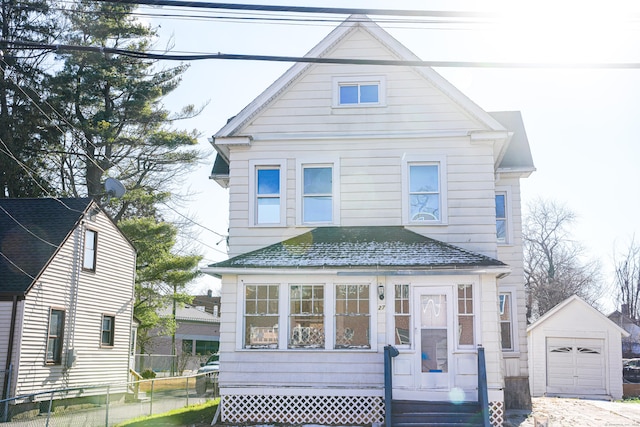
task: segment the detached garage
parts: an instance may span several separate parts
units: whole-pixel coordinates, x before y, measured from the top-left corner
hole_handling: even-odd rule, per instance
[[[621,338],[629,334],[579,297],[574,295],[552,309],[528,328],[528,337],[530,364],[530,384],[532,396],[563,396],[622,399],[622,355]]]

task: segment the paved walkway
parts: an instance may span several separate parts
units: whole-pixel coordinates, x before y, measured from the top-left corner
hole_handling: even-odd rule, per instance
[[[544,427],[629,427],[640,426],[640,403],[624,402],[615,402],[595,400],[562,398],[540,397],[542,398],[533,398],[533,411],[517,411],[513,410],[507,411],[507,417],[504,427],[537,427],[534,422],[535,418],[539,421],[546,419],[548,424]]]

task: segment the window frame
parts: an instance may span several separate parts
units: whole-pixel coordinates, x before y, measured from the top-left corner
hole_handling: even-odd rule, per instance
[[[242,335],[241,348],[253,350],[256,349],[278,349],[280,345],[281,340],[279,331],[281,322],[280,318],[281,314],[281,307],[280,298],[281,288],[279,283],[259,282],[261,283],[246,283],[242,288],[242,309],[240,312],[242,316]],[[247,330],[247,326],[246,322],[248,317],[256,317],[275,318],[276,321],[275,326],[271,329],[276,329],[276,343],[267,344],[248,344]],[[247,293],[249,287],[267,287],[267,297],[265,300],[269,309],[270,291],[269,287],[276,287],[277,297],[277,311],[275,314],[271,313],[247,313]],[[256,296],[255,300],[257,309],[258,302],[263,299],[257,297],[258,293],[256,288]]]
[[[296,167],[297,171],[296,176],[297,176],[296,197],[297,198],[296,221],[297,225],[308,226],[339,225],[340,221],[339,215],[340,213],[340,164],[338,159],[326,159],[326,161],[322,161],[322,158],[314,161],[298,160]],[[332,203],[332,210],[331,208],[332,217],[330,221],[304,221],[304,201],[305,197],[304,188],[304,173],[306,168],[322,168],[325,167],[331,167],[332,187],[331,195]]]
[[[423,225],[429,226],[436,225],[448,225],[448,208],[447,204],[448,200],[447,167],[446,156],[407,156],[403,158],[402,169],[402,200],[403,224],[412,226]],[[411,166],[422,166],[436,165],[438,167],[439,193],[439,202],[440,218],[432,220],[414,220],[411,218],[410,175],[410,170]]]
[[[456,326],[455,343],[456,349],[471,350],[476,349],[476,344],[478,337],[478,330],[476,322],[477,321],[476,306],[476,301],[478,297],[476,291],[477,286],[472,283],[457,283],[454,288],[456,306],[455,307],[455,320]],[[471,344],[460,344],[460,337],[461,325],[460,320],[465,317],[470,317],[471,320],[473,339]],[[461,286],[471,287],[471,301],[472,313],[460,313],[460,299],[459,292]],[[468,300],[465,294],[464,303]]]
[[[286,346],[288,350],[310,350],[327,349],[327,338],[328,334],[327,323],[327,290],[329,287],[326,283],[313,281],[313,283],[289,283],[287,287],[287,292],[288,302],[286,314],[287,320],[287,339]],[[316,318],[322,322],[322,333],[323,337],[321,345],[303,344],[296,344],[292,343],[292,337],[294,333],[291,326],[294,316],[312,318]],[[311,302],[313,306],[315,301],[321,300],[315,297],[315,288],[322,288],[322,313],[315,313],[315,306],[310,313],[302,310],[302,304],[305,299],[301,296],[300,300],[301,310],[295,313],[291,308],[294,302],[291,296],[294,287],[311,287],[312,295]]]
[[[497,238],[497,223],[498,219],[497,214],[497,204],[496,207],[496,241],[498,245],[503,246],[507,246],[512,245],[512,215],[511,208],[512,204],[511,197],[511,193],[507,187],[497,186],[495,190],[494,203],[495,205],[495,200],[498,195],[504,196],[504,204],[505,216],[503,219],[505,222],[505,239],[502,241]]]
[[[84,232],[83,247],[83,251],[82,270],[85,271],[96,272],[97,257],[98,231],[90,228],[85,228]],[[93,248],[89,248],[88,243],[92,240],[88,240],[90,235],[93,235]],[[89,259],[90,264],[86,263]],[[88,260],[88,254],[90,257]]]
[[[345,281],[332,276],[323,275],[313,276],[301,276],[291,277],[280,275],[258,278],[254,276],[239,275],[237,279],[236,294],[236,309],[235,313],[237,324],[242,326],[235,329],[235,350],[241,352],[279,351],[292,352],[300,351],[341,352],[376,352],[375,339],[377,335],[377,322],[373,320],[374,314],[386,307],[379,302],[377,292],[377,282],[373,279],[369,280]],[[356,347],[350,348],[335,348],[335,314],[336,310],[335,297],[336,285],[352,285],[355,284],[369,285],[369,348]],[[277,285],[279,296],[278,301],[278,346],[248,348],[244,347],[245,337],[244,317],[245,303],[245,285]],[[324,333],[324,346],[289,346],[291,322],[291,286],[306,286],[322,286],[324,294],[324,311],[322,318]]]
[[[101,317],[100,330],[100,348],[113,348],[115,341],[115,318],[116,318],[115,314],[103,313]],[[110,330],[106,330],[104,326],[106,319],[110,319],[111,326]],[[105,333],[109,333],[107,342],[104,340],[105,336]]]
[[[372,328],[372,304],[374,300],[372,298],[372,290],[376,287],[367,282],[363,282],[355,283],[334,283],[334,295],[333,299],[334,303],[333,318],[334,323],[333,344],[333,348],[339,350],[344,350],[361,349],[368,350],[372,348],[371,330]],[[338,344],[338,326],[340,318],[349,319],[348,318],[367,318],[367,344],[359,346],[358,345]],[[354,301],[357,306],[357,312],[349,311],[339,314],[337,309],[338,303],[338,287],[348,287],[350,286],[366,286],[366,300],[368,309],[366,313],[360,311],[361,302],[365,300],[360,294],[355,298],[345,298],[345,302]],[[345,330],[345,340],[348,331]],[[344,305],[352,305],[347,303]],[[354,335],[358,331],[354,331]]]
[[[265,159],[263,160],[251,160],[249,163],[249,203],[248,216],[249,226],[254,227],[282,227],[286,225],[286,160],[282,159]],[[278,196],[273,195],[265,196],[263,198],[274,198],[279,197],[280,201],[279,208],[280,210],[279,221],[271,223],[262,223],[258,222],[258,199],[259,199],[257,182],[258,178],[258,170],[275,169],[279,169],[279,177],[280,183]]]
[[[393,318],[393,334],[394,336],[393,341],[396,347],[406,349],[412,348],[414,341],[413,336],[414,324],[413,326],[414,318],[414,314],[412,310],[413,305],[412,302],[412,296],[413,288],[409,282],[399,282],[397,283],[392,283],[393,291],[393,308],[391,309]],[[408,343],[397,343],[402,340],[397,331],[397,324],[396,319],[399,317],[406,317],[408,320]],[[399,299],[397,291],[399,287],[406,287],[406,298],[403,298],[402,291]],[[404,308],[403,302],[406,302],[406,306],[407,312],[402,311],[398,313],[397,308],[398,304]]]
[[[501,295],[506,294],[510,295],[510,325],[511,341],[512,349],[502,349],[502,337],[501,340],[501,351],[508,355],[519,356],[519,340],[517,324],[518,324],[517,313],[517,290],[515,286],[500,286],[498,294],[498,316],[501,317]],[[502,325],[503,321],[499,318],[500,324],[500,333],[502,330]]]
[[[45,353],[45,365],[62,365],[62,348],[64,344],[64,330],[66,318],[66,310],[58,307],[50,307],[49,312],[49,317],[47,325],[47,337]],[[55,336],[51,334],[51,323],[53,312],[60,313],[61,316]],[[57,348],[55,344],[52,352],[53,356],[50,360],[49,356],[50,344],[52,339],[58,342]]]
[[[357,76],[337,76],[332,78],[332,104],[333,108],[361,108],[382,107],[386,106],[386,76],[382,75],[361,75]],[[360,102],[360,86],[377,85],[378,87],[378,102]],[[340,90],[343,86],[358,86],[358,103],[341,103]]]

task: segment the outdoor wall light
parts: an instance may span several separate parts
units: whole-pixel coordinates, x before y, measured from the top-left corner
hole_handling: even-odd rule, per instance
[[[385,296],[384,294],[385,288],[386,287],[382,284],[379,284],[378,287],[378,295],[380,300],[384,300]]]

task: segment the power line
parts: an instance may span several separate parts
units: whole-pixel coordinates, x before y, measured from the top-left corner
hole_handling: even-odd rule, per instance
[[[1,256],[21,272],[33,280],[35,280],[35,277],[34,277],[28,273],[14,262],[9,258],[1,251],[0,252],[0,256]]]
[[[258,5],[185,1],[167,0],[95,0],[98,2],[128,4],[162,6],[181,7],[211,9],[218,9],[252,11],[287,12],[322,14],[359,15],[394,16],[424,16],[446,18],[455,17],[460,18],[464,17],[469,18],[491,18],[495,16],[489,14],[477,12],[455,11],[437,11],[415,10],[383,9],[345,8],[312,7],[294,6]]]
[[[33,42],[0,39],[0,44],[6,44],[9,49],[13,46],[24,49],[40,49],[60,52],[69,51],[75,51],[99,53],[110,53],[142,59],[181,61],[192,61],[213,59],[303,63],[366,65],[395,66],[430,67],[443,68],[447,67],[464,68],[507,68],[560,69],[636,69],[640,68],[640,62],[599,63],[601,62],[583,63],[543,62],[536,63],[526,62],[463,61],[434,61],[412,60],[395,60],[344,58],[305,57],[215,53],[182,55],[160,54],[116,48],[54,44],[45,44]]]

